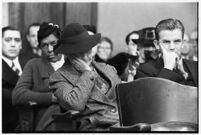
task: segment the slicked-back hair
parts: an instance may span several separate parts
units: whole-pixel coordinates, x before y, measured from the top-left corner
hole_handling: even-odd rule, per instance
[[[13,31],[19,31],[21,37],[22,39],[22,36],[20,30],[12,26],[5,26],[7,27],[3,27],[2,30],[2,37],[4,37],[5,30],[6,31],[10,30]]]
[[[40,27],[40,23],[36,22],[31,24],[30,24],[27,29],[26,33],[28,36],[30,32],[30,28],[33,27]]]
[[[155,30],[156,34],[155,32],[156,36],[156,39],[159,40],[159,35],[160,31],[165,30],[171,30],[171,31],[176,29],[180,29],[182,33],[182,39],[184,36],[184,32],[185,30],[183,25],[181,21],[177,19],[169,18],[170,19],[166,19],[159,22],[156,26],[156,32]]]
[[[138,31],[133,31],[128,34],[127,35],[125,39],[126,44],[128,45],[130,36],[133,34],[139,34]]]

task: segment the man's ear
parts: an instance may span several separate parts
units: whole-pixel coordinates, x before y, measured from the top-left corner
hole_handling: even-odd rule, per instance
[[[153,43],[154,44],[156,49],[159,50],[160,48],[157,40],[154,40]]]

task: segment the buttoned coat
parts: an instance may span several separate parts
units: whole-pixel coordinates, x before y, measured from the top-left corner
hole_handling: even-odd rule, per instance
[[[97,73],[109,83],[110,87],[108,91],[104,93],[95,85],[97,74],[91,71],[86,71],[82,73],[78,71],[72,66],[68,60],[67,60],[63,67],[54,73],[50,78],[50,87],[54,92],[59,101],[59,104],[63,110],[75,110],[80,111],[81,117],[77,119],[79,125],[77,130],[106,130],[110,126],[117,123],[119,120],[116,101],[116,96],[114,87],[121,82],[118,76],[114,67],[107,65],[103,63],[96,63],[95,60],[92,64],[95,69],[96,69]],[[88,120],[89,124],[81,124]]]
[[[15,73],[3,59],[2,62],[2,110],[3,116],[2,114],[3,124],[3,132],[14,132],[14,130],[12,129],[16,128],[16,126],[18,123],[18,114],[16,110],[12,105],[12,92],[19,78],[19,77],[16,72]],[[28,60],[20,55],[19,56],[19,62],[21,66],[22,70],[23,69],[25,65]]]
[[[48,86],[49,82],[49,76],[53,73],[55,72],[53,68],[49,62],[44,58],[33,58],[27,63],[23,71],[23,73],[18,81],[16,86],[13,92],[12,97],[13,105],[18,106],[22,106],[26,107],[26,104],[27,106],[29,102],[36,102],[38,111],[37,109],[35,116],[36,116],[34,121],[37,123],[40,119],[43,114],[48,107],[48,106],[52,104],[52,93],[49,88]]]

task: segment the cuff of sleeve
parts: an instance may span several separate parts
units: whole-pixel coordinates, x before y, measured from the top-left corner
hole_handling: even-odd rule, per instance
[[[163,78],[177,82],[177,81],[181,79],[181,76],[180,75],[176,73],[171,70],[164,68],[160,71],[160,72],[158,76],[158,77]]]

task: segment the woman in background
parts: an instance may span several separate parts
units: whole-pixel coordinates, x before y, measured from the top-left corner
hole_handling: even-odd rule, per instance
[[[98,46],[97,50],[97,54],[95,56],[95,61],[100,62],[104,62],[106,63],[107,61],[111,56],[113,49],[113,42],[107,37],[102,37],[101,40],[100,44]]]

